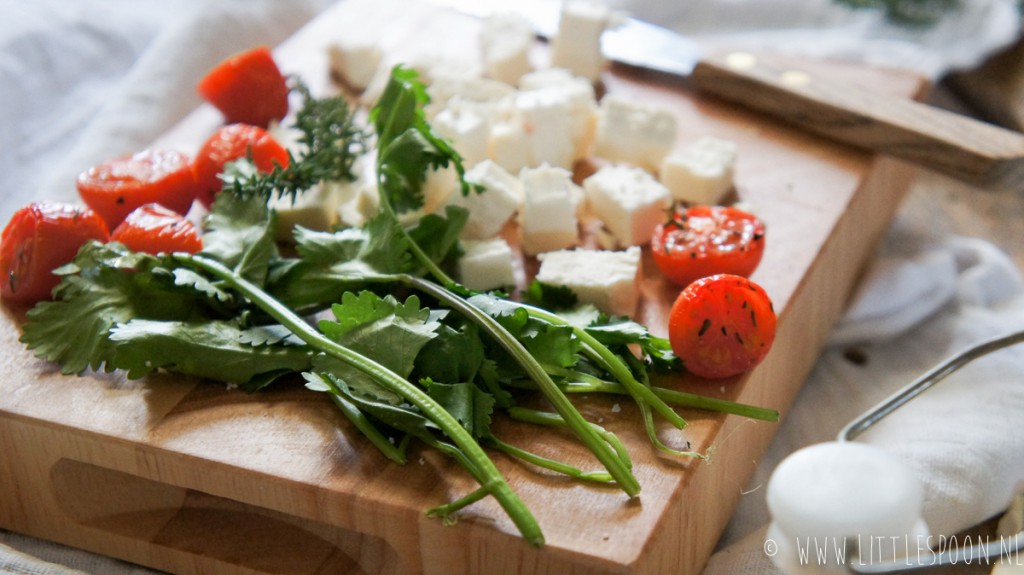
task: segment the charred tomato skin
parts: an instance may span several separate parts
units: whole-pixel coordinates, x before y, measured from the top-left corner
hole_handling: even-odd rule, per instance
[[[110,238],[106,222],[94,210],[70,204],[44,201],[30,204],[22,208],[13,215],[0,237],[0,295],[5,301],[22,304],[33,304],[39,301],[50,299],[53,288],[59,283],[60,277],[54,274],[53,270],[72,261],[81,247],[90,240],[105,242]]]
[[[110,240],[120,242],[133,251],[148,253],[152,255],[177,252],[197,253],[202,250],[202,240],[199,231],[194,224],[177,213],[158,204],[148,204],[135,209],[111,234]]]
[[[731,377],[748,372],[761,363],[772,347],[775,337],[777,320],[771,300],[763,288],[749,279],[731,274],[718,274],[694,281],[680,292],[670,311],[668,326],[669,338],[673,351],[682,361],[687,371],[702,378],[717,379]]]
[[[104,219],[109,229],[114,229],[130,213],[139,206],[151,203],[157,203],[183,214],[189,210],[195,196],[196,187],[190,158],[181,152],[170,150],[148,149],[140,152],[106,161],[92,167],[80,174],[76,182],[77,189],[83,201]]]
[[[668,221],[656,227],[652,237],[651,250],[654,261],[663,275],[672,282],[683,287],[700,278],[723,273],[749,277],[759,265],[765,249],[765,224],[757,216],[734,207],[719,206],[676,207]]]

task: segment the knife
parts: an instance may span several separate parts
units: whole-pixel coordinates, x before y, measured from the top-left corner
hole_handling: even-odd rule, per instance
[[[697,43],[673,31],[630,17],[623,17],[602,35],[602,52],[610,61],[684,78],[697,90],[768,114],[812,132],[869,151],[897,157],[983,188],[1024,188],[1024,134],[915,101],[872,92],[849,83],[823,79],[806,70],[775,64],[767,57],[744,52],[711,53]],[[517,0],[514,4],[498,0],[431,0],[441,5],[482,18],[500,11],[514,10],[529,19],[540,38],[551,39],[557,34],[561,3],[553,0]]]

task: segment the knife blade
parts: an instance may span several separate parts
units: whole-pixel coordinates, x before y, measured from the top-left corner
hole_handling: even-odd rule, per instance
[[[605,58],[628,66],[646,69],[684,79],[694,89],[772,116],[828,138],[872,152],[894,156],[983,188],[1024,188],[1024,134],[926,104],[862,89],[853,83],[827,78],[764,54],[744,52],[714,52],[674,31],[632,17],[622,17],[601,36],[601,48]],[[558,32],[562,3],[551,0],[517,0],[514,4],[498,0],[432,0],[432,2],[482,18],[503,11],[515,11],[528,18],[540,38],[552,39]]]

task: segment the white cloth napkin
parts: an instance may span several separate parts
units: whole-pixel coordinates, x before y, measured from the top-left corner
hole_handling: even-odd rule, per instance
[[[275,45],[327,4],[328,0],[135,1],[91,0],[81,2],[0,0],[0,149],[0,222],[34,197],[74,198],[73,179],[81,169],[113,156],[142,148],[198,104],[194,83],[215,61],[249,46],[253,38]],[[995,245],[933,229],[927,215],[928,190],[920,190],[900,213],[859,295],[843,319],[754,478],[707,571],[711,573],[768,573],[772,569],[763,549],[763,527],[769,521],[762,489],[776,463],[797,448],[833,438],[842,425],[952,352],[975,341],[1024,325],[1024,303],[1019,272]],[[1024,349],[1010,349],[955,376],[902,410],[864,439],[901,455],[925,481],[926,520],[936,532],[952,532],[997,512],[1022,469],[1024,438],[1013,417],[1024,409]],[[849,11],[826,0],[724,0],[720,2],[620,1],[617,5],[639,16],[721,41],[913,67],[933,77],[950,67],[973,64],[992,50],[1009,42],[1016,32],[1015,0],[976,0],[962,3],[967,11],[931,30],[908,32],[880,23],[878,13]],[[145,569],[0,530],[0,573],[71,573],[63,565],[90,573],[147,573]],[[867,359],[865,365],[849,361],[851,348]]]
[[[922,207],[934,193],[926,183],[917,187],[895,221],[846,316],[836,326],[832,338],[763,459],[705,573],[710,574],[778,573],[765,551],[765,528],[771,519],[765,500],[765,486],[777,464],[800,447],[833,440],[844,425],[941,361],[975,343],[1024,328],[1024,286],[1020,272],[1000,249],[985,241],[945,235]],[[974,361],[901,408],[857,439],[896,454],[921,480],[924,490],[924,518],[933,536],[951,536],[1006,510],[1016,486],[1024,479],[1024,427],[1019,424],[1024,408],[1024,343]]]

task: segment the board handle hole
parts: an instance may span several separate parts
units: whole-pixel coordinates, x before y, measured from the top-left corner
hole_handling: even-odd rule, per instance
[[[249,572],[272,574],[312,574],[327,573],[349,575],[408,572],[395,550],[383,539],[193,490],[165,484],[126,473],[68,459],[61,459],[50,469],[57,502],[70,519],[82,525],[124,537],[232,566],[242,567]]]

